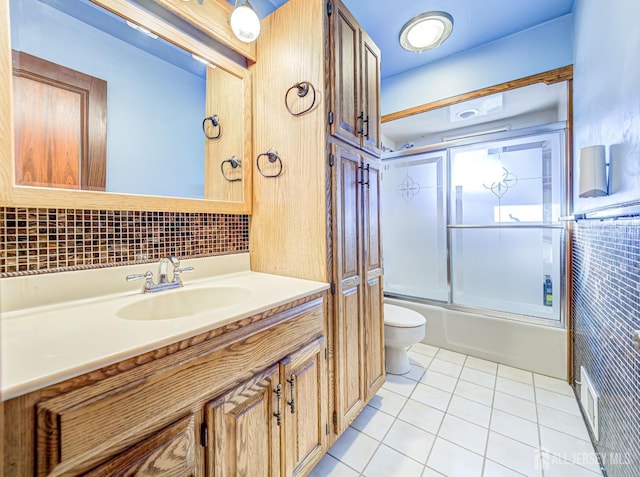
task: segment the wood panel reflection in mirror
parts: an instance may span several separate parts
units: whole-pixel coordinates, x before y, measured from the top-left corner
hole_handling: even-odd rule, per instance
[[[107,83],[101,79],[13,50],[13,80],[16,184],[37,186],[104,191],[106,176],[106,107]]]
[[[123,0],[10,0],[11,48],[25,55],[14,60],[13,101],[16,163],[10,166],[14,178],[13,197],[32,195],[22,185],[38,186],[37,192],[41,198],[50,194],[39,187],[69,188],[111,192],[103,198],[86,194],[77,197],[83,204],[64,198],[75,206],[105,208],[113,195],[116,200],[113,207],[122,208],[130,194],[152,196],[154,202],[133,198],[140,210],[146,202],[161,210],[247,212],[249,189],[248,170],[234,171],[241,181],[228,182],[221,174],[221,163],[230,157],[250,157],[250,77],[246,69],[138,7]],[[97,114],[107,127],[91,129],[97,105],[71,88],[51,88],[52,81],[46,80],[39,94],[48,101],[37,101],[40,107],[34,112],[33,85],[24,81],[25,59],[34,57],[106,82],[106,111]],[[202,133],[202,119],[216,113],[226,125],[224,136],[214,146]],[[184,201],[162,204],[158,197],[216,200],[207,207]],[[60,96],[67,98],[64,106],[57,105],[56,112],[42,110],[43,105]],[[30,121],[45,121],[45,130],[25,130],[23,126]],[[55,136],[57,151],[43,148]],[[33,178],[37,167],[45,171],[43,180]],[[217,202],[237,203],[242,205],[218,208]],[[87,138],[103,143],[97,152]],[[106,150],[106,163],[101,167],[99,157]]]

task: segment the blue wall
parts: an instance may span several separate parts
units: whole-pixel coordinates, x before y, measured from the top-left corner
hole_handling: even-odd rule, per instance
[[[572,41],[573,32],[572,15],[566,15],[559,18],[499,40],[484,45],[387,79],[382,82],[381,102],[383,114],[388,114],[415,106],[473,91],[572,64]]]
[[[611,163],[610,193],[608,197],[581,199],[574,193],[574,211],[583,211],[640,199],[640,31],[636,22],[640,16],[640,2],[624,0],[612,0],[606,3],[606,7],[590,0],[576,0],[574,8],[575,34],[574,59],[574,168],[575,192],[577,188],[579,156],[580,148],[592,145],[606,145],[607,156]]]
[[[12,47],[31,54],[102,79],[108,82],[107,105],[107,190],[115,192],[192,197],[202,197],[204,190],[204,137],[201,130],[201,123],[205,113],[206,84],[205,80],[58,11],[36,0],[11,0]]]
[[[575,222],[573,237],[573,291],[574,371],[577,377],[581,366],[585,367],[599,395],[599,440],[595,443],[610,477],[637,477],[640,464],[640,372],[640,354],[632,348],[633,331],[640,328],[640,306],[637,299],[640,286],[640,221],[637,217],[632,219]],[[640,15],[640,1],[614,0],[605,3],[588,0],[576,0],[573,13],[575,22],[574,59],[574,185],[578,184],[580,148],[592,145],[605,145],[611,166],[610,196],[580,199],[574,187],[574,211],[578,212],[640,200],[640,31],[636,23]]]

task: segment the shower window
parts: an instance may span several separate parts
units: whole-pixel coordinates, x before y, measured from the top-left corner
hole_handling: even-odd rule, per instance
[[[382,208],[385,275],[385,293],[444,302],[448,304],[560,321],[561,268],[563,256],[564,228],[558,221],[564,201],[563,150],[563,131],[547,133],[474,144],[385,161],[382,180]]]

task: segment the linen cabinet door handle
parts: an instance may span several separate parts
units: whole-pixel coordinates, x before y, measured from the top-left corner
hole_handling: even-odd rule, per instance
[[[367,114],[366,119],[363,119],[363,123],[366,123],[366,132],[364,135],[366,139],[369,139],[370,131],[369,118],[369,114],[368,116]]]
[[[370,187],[370,166],[368,163],[365,168],[365,166],[358,167],[362,170],[362,180],[358,183],[364,185],[368,188]],[[366,170],[367,178],[367,179],[365,183],[364,176]]]
[[[357,132],[357,135],[362,136],[364,133],[364,121],[365,123],[364,116],[364,112],[361,112],[359,116],[358,114],[357,121],[357,126],[360,126]]]
[[[295,413],[295,389],[296,375],[294,374],[286,381],[290,384],[291,390],[291,400],[287,401],[287,403],[290,407],[292,415],[293,414]]]
[[[364,165],[360,165],[359,164],[358,169],[360,172],[360,179],[356,180],[359,185],[367,185],[368,187],[368,172],[369,164],[365,167]],[[365,183],[365,169],[367,172],[367,180]]]
[[[274,417],[276,417],[276,422],[279,427],[281,424],[281,419],[282,415],[280,410],[282,393],[282,385],[278,384],[276,388],[275,388],[273,392],[275,393],[277,398],[276,399],[277,405],[276,403],[277,410],[273,414]]]

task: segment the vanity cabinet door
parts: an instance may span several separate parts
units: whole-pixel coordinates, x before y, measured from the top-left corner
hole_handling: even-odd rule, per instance
[[[335,244],[334,267],[336,274],[334,348],[335,412],[333,419],[336,434],[340,435],[366,404],[362,363],[364,343],[362,265],[362,186],[362,171],[359,154],[338,145],[333,145],[335,163],[332,177],[334,204],[334,222],[333,239]]]
[[[284,376],[283,385],[285,389],[284,396],[286,404],[284,408],[285,418],[285,434],[283,439],[286,465],[286,476],[306,475],[317,463],[322,457],[327,447],[328,437],[327,403],[328,404],[326,373],[327,364],[325,352],[324,338],[319,338],[284,360],[282,366]]]
[[[361,120],[360,77],[359,73],[360,65],[360,30],[357,22],[348,10],[342,7],[336,2],[337,7],[332,22],[332,46],[333,70],[331,87],[332,95],[332,106],[335,117],[331,126],[331,134],[340,138],[356,146],[360,146]]]
[[[364,304],[363,308],[364,340],[364,355],[366,401],[370,400],[384,383],[385,375],[383,299],[383,284],[380,224],[380,162],[364,159],[362,163],[365,177],[363,188],[363,201],[362,205],[363,223],[363,288]]]
[[[331,106],[334,116],[331,126],[331,134],[357,147],[379,156],[380,152],[380,50],[369,36],[360,26],[353,16],[340,0],[336,0],[333,7],[330,33],[331,55]]]
[[[362,148],[377,156],[381,155],[380,130],[380,51],[373,41],[363,29],[361,32],[362,44],[362,63],[361,70],[362,104],[364,123],[362,138]]]
[[[280,369],[278,365],[269,368],[248,381],[206,405],[205,411],[206,433],[206,475],[212,477],[275,477],[281,475],[280,458],[280,440],[285,403],[282,397],[282,387],[280,383]]]
[[[196,457],[195,419],[193,414],[190,414],[154,434],[142,442],[103,464],[83,475],[90,477],[114,476],[127,476],[148,477],[161,475],[165,477],[194,477],[199,475]]]
[[[380,172],[379,163],[355,149],[335,144],[332,149],[335,159],[332,181],[333,185],[334,208],[333,213],[335,218],[333,234],[336,249],[334,267],[336,274],[334,349],[335,412],[334,419],[335,433],[340,435],[353,420],[383,384],[385,379],[382,268],[379,217],[380,213],[379,200]]]

